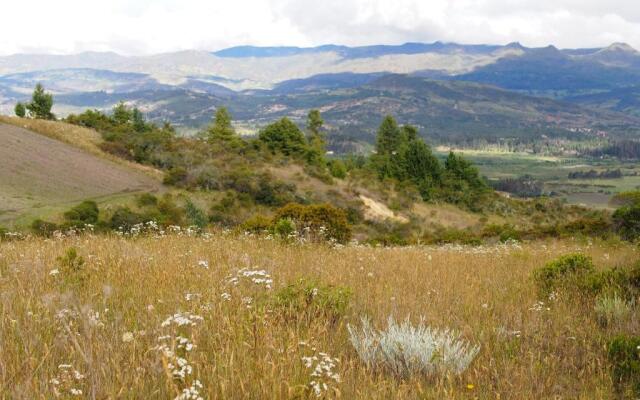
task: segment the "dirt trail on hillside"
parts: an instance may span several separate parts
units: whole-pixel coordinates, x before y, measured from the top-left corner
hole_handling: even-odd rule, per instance
[[[158,181],[140,172],[88,153],[70,145],[21,128],[0,123],[0,220],[4,215],[31,208],[106,196],[120,193],[158,190],[161,186]]]

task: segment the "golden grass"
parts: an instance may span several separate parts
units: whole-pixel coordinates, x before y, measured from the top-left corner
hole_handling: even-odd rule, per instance
[[[24,118],[4,116],[0,115],[0,123],[8,124],[20,127],[68,144],[81,149],[93,155],[106,159],[116,163],[142,172],[156,179],[161,180],[163,176],[162,172],[154,168],[125,160],[121,158],[102,151],[99,146],[103,141],[102,137],[97,131],[90,129],[58,121],[52,121]]]
[[[637,258],[637,249],[627,245],[583,244],[572,241],[548,241],[514,247],[460,248],[382,248],[348,247],[335,249],[318,245],[286,245],[264,239],[226,237],[196,238],[174,235],[160,238],[144,237],[132,239],[103,236],[83,236],[58,240],[31,239],[0,243],[0,398],[37,399],[53,398],[52,378],[59,376],[59,364],[69,364],[87,376],[76,384],[87,398],[163,399],[176,397],[175,388],[165,374],[157,338],[168,331],[160,324],[176,312],[191,312],[205,319],[187,332],[197,346],[188,357],[196,377],[202,382],[205,399],[278,399],[314,397],[307,389],[311,377],[300,358],[312,354],[311,348],[299,345],[304,341],[340,360],[337,369],[342,381],[333,385],[325,398],[370,399],[478,398],[483,399],[614,398],[603,345],[607,333],[597,326],[591,304],[579,305],[548,301],[549,311],[530,310],[538,299],[530,275],[533,269],[562,254],[578,251],[591,255],[600,267],[626,264]],[[390,314],[401,320],[408,316],[416,322],[423,315],[431,326],[456,328],[465,338],[482,346],[478,357],[463,375],[402,381],[362,366],[348,341],[346,323],[355,323],[366,314],[379,326]],[[313,277],[324,283],[349,286],[355,293],[346,316],[336,324],[324,319],[287,319],[277,308],[247,308],[240,298],[269,299],[273,291],[301,277]],[[86,261],[87,279],[80,285],[64,286],[65,273],[50,275],[51,270],[60,268],[56,258],[73,246]],[[255,286],[228,287],[227,278],[243,267],[268,270],[275,282],[272,291]],[[81,314],[75,317],[56,318],[62,309]],[[99,312],[97,325],[86,315]],[[209,269],[198,265],[201,260],[208,261]],[[224,301],[222,293],[229,293],[232,301]],[[197,294],[187,301],[185,294]]]

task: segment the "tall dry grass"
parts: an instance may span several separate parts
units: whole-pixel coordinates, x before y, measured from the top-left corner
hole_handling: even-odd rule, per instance
[[[542,307],[530,277],[532,270],[562,254],[578,251],[591,255],[600,267],[625,264],[638,257],[636,249],[625,245],[585,244],[563,241],[480,248],[376,248],[356,247],[334,248],[317,245],[287,245],[263,239],[219,236],[200,238],[173,235],[159,238],[145,237],[131,239],[101,236],[84,236],[55,240],[31,239],[0,244],[0,397],[14,399],[45,399],[69,385],[83,392],[78,398],[164,399],[177,397],[176,384],[167,375],[167,359],[158,348],[158,337],[177,333],[172,324],[161,326],[168,317],[179,312],[203,317],[192,326],[176,328],[196,346],[186,357],[193,368],[192,378],[202,382],[201,397],[215,399],[280,399],[316,397],[309,389],[310,372],[302,358],[323,352],[339,360],[335,368],[341,382],[330,381],[326,398],[359,399],[489,398],[512,399],[568,398],[572,399],[613,398],[603,342],[604,333],[593,316],[593,304],[575,305],[546,299]],[[463,375],[401,380],[380,371],[370,371],[360,362],[349,341],[346,323],[357,323],[364,314],[380,327],[389,316],[418,321],[422,315],[431,326],[454,328],[468,341],[482,346],[477,358]],[[274,291],[302,277],[316,278],[321,283],[349,286],[354,292],[347,314],[339,320],[287,316],[268,302]],[[233,287],[228,280],[240,269],[264,270],[273,278],[272,290],[250,282]],[[83,275],[74,281],[56,259],[72,246],[85,261]],[[76,370],[85,377],[77,379],[63,371]]]

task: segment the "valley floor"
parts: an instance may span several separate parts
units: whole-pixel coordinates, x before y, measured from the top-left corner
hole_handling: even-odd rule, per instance
[[[237,399],[316,398],[309,384],[318,379],[327,384],[325,398],[360,399],[489,398],[494,399],[615,398],[603,342],[618,331],[638,333],[638,320],[635,316],[623,325],[601,328],[593,315],[593,303],[578,305],[563,301],[563,292],[552,298],[539,298],[531,278],[532,270],[561,255],[577,251],[591,256],[598,268],[627,265],[639,258],[637,248],[629,245],[567,240],[477,247],[436,247],[374,248],[361,246],[331,247],[320,245],[283,244],[272,239],[219,235],[194,237],[176,233],[133,238],[85,235],[59,239],[28,239],[0,243],[0,398],[52,398],[57,393],[64,397],[79,393],[90,398],[174,398],[184,385],[170,375],[177,370],[167,350],[167,338],[184,338],[185,348],[172,348],[184,361],[178,361],[186,381],[204,398]],[[464,374],[402,380],[364,366],[349,341],[347,325],[357,325],[365,315],[381,328],[389,316],[418,322],[422,316],[430,326],[456,329],[465,339],[480,346],[479,354]],[[275,301],[286,285],[293,284],[303,277],[318,284],[347,286],[353,294],[345,312],[331,315],[302,305],[293,313]],[[303,357],[323,357],[321,352],[336,360],[331,368],[340,378],[315,377]],[[78,249],[75,258],[69,248]]]

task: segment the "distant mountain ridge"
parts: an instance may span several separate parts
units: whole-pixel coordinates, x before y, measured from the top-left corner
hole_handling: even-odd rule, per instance
[[[326,115],[333,134],[369,141],[370,130],[382,114],[394,113],[429,130],[429,134],[445,140],[447,135],[456,140],[477,135],[484,138],[517,137],[568,134],[574,131],[635,137],[640,129],[640,53],[626,43],[615,43],[603,48],[559,49],[553,46],[530,48],[516,42],[505,45],[480,44],[476,45],[435,42],[351,47],[332,44],[309,48],[288,46],[276,47],[237,46],[217,51],[184,51],[146,56],[124,56],[113,53],[90,52],[73,55],[16,55],[0,57],[0,113],[11,113],[16,101],[27,99],[35,83],[41,82],[56,95],[56,113],[61,116],[89,108],[109,109],[119,101],[135,104],[156,120],[169,120],[186,128],[198,128],[205,124],[218,106],[227,105],[246,131],[253,132],[270,119],[286,116],[300,119],[310,107],[320,108]]]

